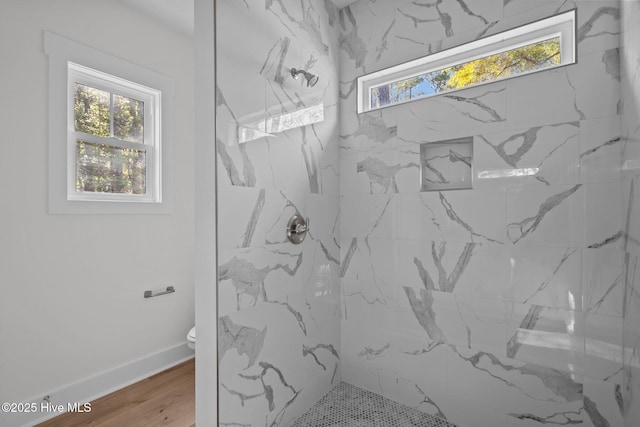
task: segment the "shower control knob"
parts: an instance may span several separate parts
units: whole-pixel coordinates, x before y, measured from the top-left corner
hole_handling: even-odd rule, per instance
[[[287,237],[290,242],[294,244],[299,244],[305,239],[306,235],[309,230],[309,220],[307,217],[306,221],[300,214],[295,214],[289,221],[286,229],[287,231]]]

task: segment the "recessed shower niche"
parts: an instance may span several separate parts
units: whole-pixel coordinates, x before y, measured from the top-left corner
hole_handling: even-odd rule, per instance
[[[433,143],[423,143],[420,145],[421,185],[421,191],[431,191],[464,189],[468,189],[472,188],[473,178],[473,169],[472,165],[473,155],[473,137],[466,137],[441,141]]]

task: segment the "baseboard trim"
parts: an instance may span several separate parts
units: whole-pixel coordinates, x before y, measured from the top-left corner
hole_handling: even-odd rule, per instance
[[[69,403],[83,403],[91,401],[158,373],[194,357],[194,352],[185,343],[153,354],[128,363],[45,394],[49,395],[49,402],[53,405],[62,405],[65,409]],[[29,427],[60,415],[61,412],[45,413],[39,411],[28,413],[8,413],[0,412],[0,425],[10,427]],[[36,404],[37,408],[41,408],[42,396],[30,401]]]

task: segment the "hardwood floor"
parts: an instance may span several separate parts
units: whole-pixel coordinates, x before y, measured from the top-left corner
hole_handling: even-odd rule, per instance
[[[38,425],[36,427],[116,426],[120,427],[159,426],[188,427],[195,427],[195,360],[192,359],[181,364],[91,402],[91,412],[77,413],[66,413]]]

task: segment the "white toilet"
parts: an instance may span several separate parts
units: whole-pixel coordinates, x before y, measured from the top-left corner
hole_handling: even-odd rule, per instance
[[[195,345],[196,337],[195,326],[189,330],[187,337],[187,343],[188,347],[194,350],[195,350]]]

